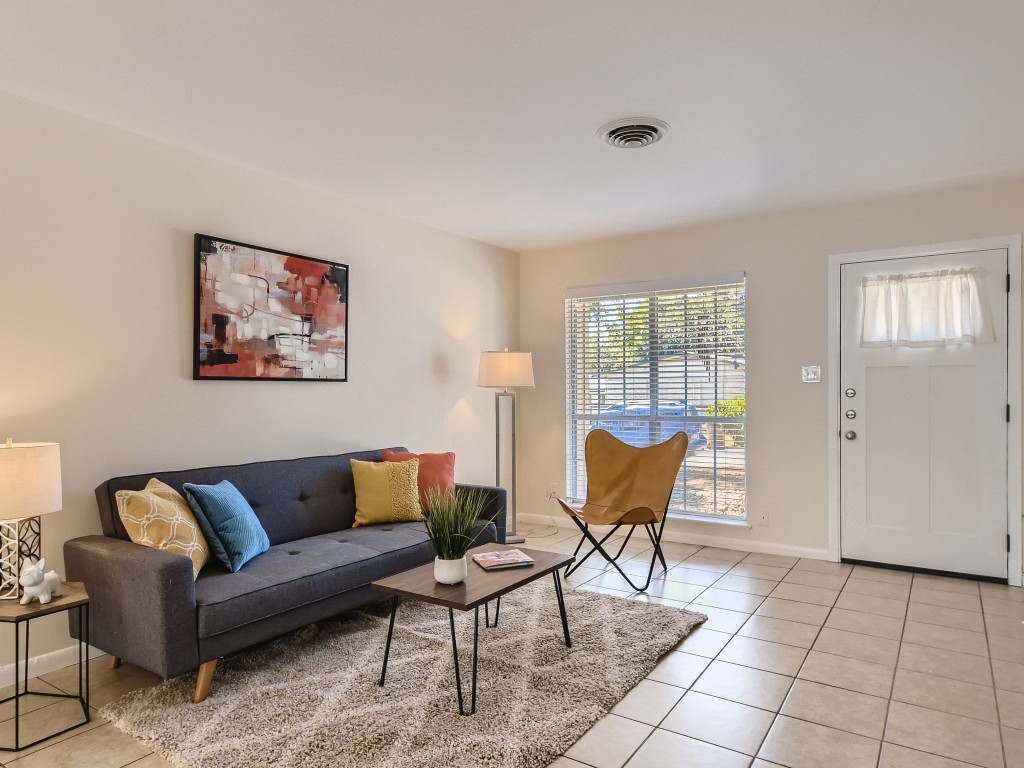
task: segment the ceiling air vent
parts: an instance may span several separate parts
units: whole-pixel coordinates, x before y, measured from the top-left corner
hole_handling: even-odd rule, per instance
[[[660,140],[668,130],[670,126],[663,121],[651,118],[629,118],[613,121],[603,126],[598,133],[601,139],[613,146],[628,149],[645,147]]]

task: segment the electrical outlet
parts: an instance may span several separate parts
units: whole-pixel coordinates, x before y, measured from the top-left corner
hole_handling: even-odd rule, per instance
[[[759,517],[759,525],[764,526],[769,525],[769,511],[762,511]]]

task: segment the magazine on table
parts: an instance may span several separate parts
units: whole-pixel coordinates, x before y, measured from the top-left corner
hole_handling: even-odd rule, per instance
[[[475,554],[472,556],[474,561],[486,571],[510,568],[532,566],[535,561],[517,548],[509,550],[499,550]]]

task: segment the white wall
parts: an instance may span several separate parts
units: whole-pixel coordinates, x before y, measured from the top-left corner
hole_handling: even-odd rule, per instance
[[[681,540],[702,541],[701,537],[717,537],[730,546],[770,552],[825,555],[828,528],[827,389],[832,383],[802,384],[800,366],[827,363],[827,257],[832,254],[1005,235],[1024,232],[1024,178],[860,202],[777,213],[526,253],[521,258],[521,347],[534,353],[537,388],[523,392],[521,401],[519,514],[561,514],[544,496],[552,483],[565,490],[565,404],[564,293],[567,286],[710,276],[745,271],[747,275],[748,379],[748,513],[752,521],[763,511],[769,512],[769,525],[739,528],[701,523],[674,523],[670,528]]]
[[[417,451],[455,450],[459,481],[493,482],[493,394],[475,386],[479,350],[518,346],[518,258],[513,253],[373,212],[330,195],[0,94],[0,434],[21,441],[59,441],[62,454],[64,510],[43,519],[43,550],[49,565],[63,572],[62,545],[67,538],[100,532],[92,489],[106,478],[124,474],[405,445]],[[192,382],[193,235],[196,231],[350,264],[350,365],[348,382]],[[62,616],[33,623],[33,657],[70,644]]]

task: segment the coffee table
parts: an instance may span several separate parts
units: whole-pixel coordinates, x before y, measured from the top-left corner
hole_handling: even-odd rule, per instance
[[[435,604],[448,608],[455,666],[455,680],[460,715],[474,714],[476,710],[477,664],[479,637],[479,607],[484,604],[486,628],[491,626],[487,609],[489,601],[496,600],[494,627],[497,627],[501,596],[549,574],[553,577],[565,644],[571,648],[571,642],[563,594],[558,569],[573,562],[573,555],[518,548],[536,561],[533,566],[486,571],[471,561],[473,554],[510,548],[506,545],[488,544],[471,549],[466,556],[470,559],[468,575],[464,582],[454,585],[439,584],[433,577],[433,562],[372,583],[372,589],[392,595],[391,613],[379,685],[384,686],[399,598],[404,598]],[[459,657],[455,631],[454,610],[467,611],[474,610],[474,635],[471,682],[471,705],[468,713],[464,707]]]

